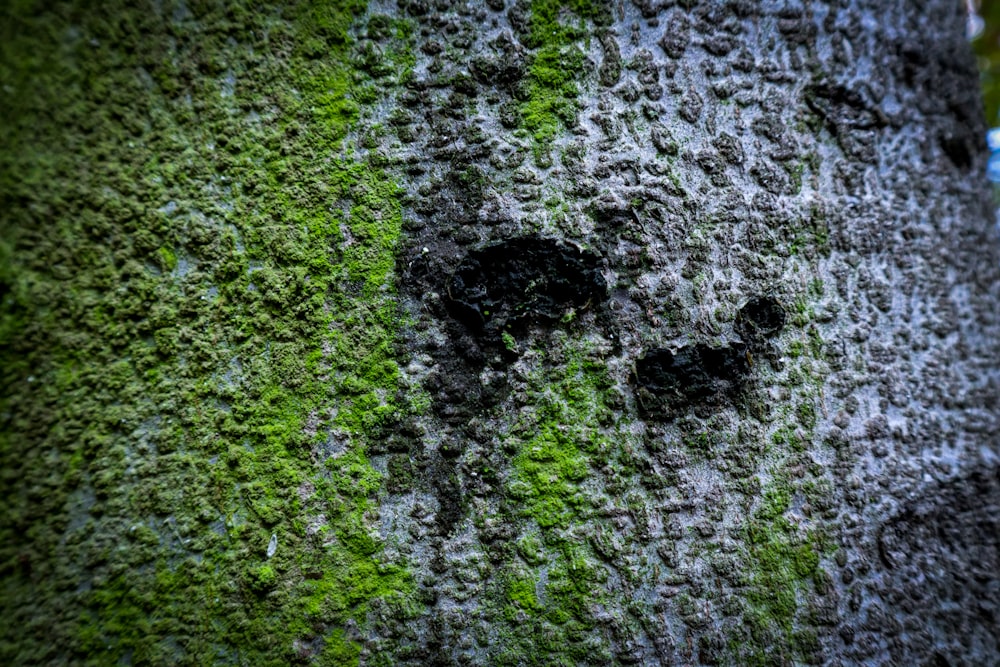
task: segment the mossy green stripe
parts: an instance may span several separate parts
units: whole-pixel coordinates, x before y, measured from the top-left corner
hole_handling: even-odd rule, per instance
[[[356,664],[361,650],[349,626],[363,625],[372,600],[401,604],[412,584],[403,564],[385,562],[371,518],[380,478],[367,459],[364,443],[403,408],[393,343],[399,320],[394,290],[395,250],[402,230],[398,187],[349,145],[351,128],[374,96],[391,89],[411,64],[405,23],[378,17],[380,39],[398,67],[377,82],[350,66],[364,24],[365,2],[260,7],[203,3],[157,7],[57,5],[35,19],[33,7],[5,9],[15,31],[0,52],[0,76],[16,90],[2,101],[12,120],[0,134],[0,237],[0,348],[4,518],[0,528],[3,577],[0,657],[5,663],[282,664],[311,655],[320,664]],[[271,534],[278,538],[275,555],[266,555]]]

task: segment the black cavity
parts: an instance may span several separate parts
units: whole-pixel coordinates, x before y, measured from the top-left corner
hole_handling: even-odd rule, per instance
[[[470,252],[459,265],[447,287],[453,315],[481,335],[491,335],[535,321],[556,321],[573,308],[582,309],[605,296],[607,287],[600,270],[601,260],[598,255],[563,241],[530,235],[492,245]]]
[[[640,401],[647,411],[660,412],[667,408],[673,413],[694,404],[710,404],[734,397],[739,392],[750,370],[750,364],[747,346],[739,341],[722,347],[712,347],[705,344],[698,344],[682,348],[675,353],[665,348],[652,349],[636,362],[636,381],[640,388]]]
[[[786,314],[784,309],[775,298],[767,296],[754,296],[741,308],[736,317],[735,328],[737,333],[746,340],[751,341],[774,336],[783,329],[786,319]]]

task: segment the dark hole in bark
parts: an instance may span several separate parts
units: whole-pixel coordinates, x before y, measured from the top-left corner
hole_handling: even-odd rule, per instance
[[[725,398],[731,398],[738,393],[750,369],[746,345],[739,341],[723,347],[712,347],[702,343],[682,348],[675,353],[663,348],[651,350],[636,362],[635,378],[640,388],[640,401],[647,412],[661,413],[664,417],[696,403],[716,403]]]
[[[582,309],[605,297],[607,286],[600,271],[601,260],[598,255],[563,241],[531,235],[513,239],[470,252],[457,268],[448,285],[448,292],[452,315],[480,334],[494,336],[503,331],[535,321],[555,321],[572,309]]]
[[[968,169],[972,166],[973,160],[973,156],[969,144],[963,136],[945,132],[940,137],[940,144],[943,150],[953,164],[958,168],[964,170]]]
[[[736,329],[740,336],[749,339],[773,336],[780,332],[785,323],[786,314],[784,309],[775,298],[767,296],[754,296],[740,309],[736,319]]]

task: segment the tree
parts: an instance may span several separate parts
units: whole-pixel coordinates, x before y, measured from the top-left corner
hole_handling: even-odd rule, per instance
[[[0,188],[1,494],[2,658],[6,664],[596,664],[989,663],[995,660],[1000,489],[997,462],[1000,256],[983,174],[983,119],[959,2],[794,3],[553,0],[302,2],[281,7],[236,3],[6,3],[0,30]]]

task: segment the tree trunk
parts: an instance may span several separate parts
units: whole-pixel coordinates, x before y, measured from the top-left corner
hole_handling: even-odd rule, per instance
[[[285,7],[209,2],[6,4],[0,23],[0,456],[5,506],[0,531],[0,660],[5,664],[369,664],[373,665],[994,664],[1000,611],[1000,254],[984,176],[983,119],[959,1],[794,3],[555,0],[300,2]]]

